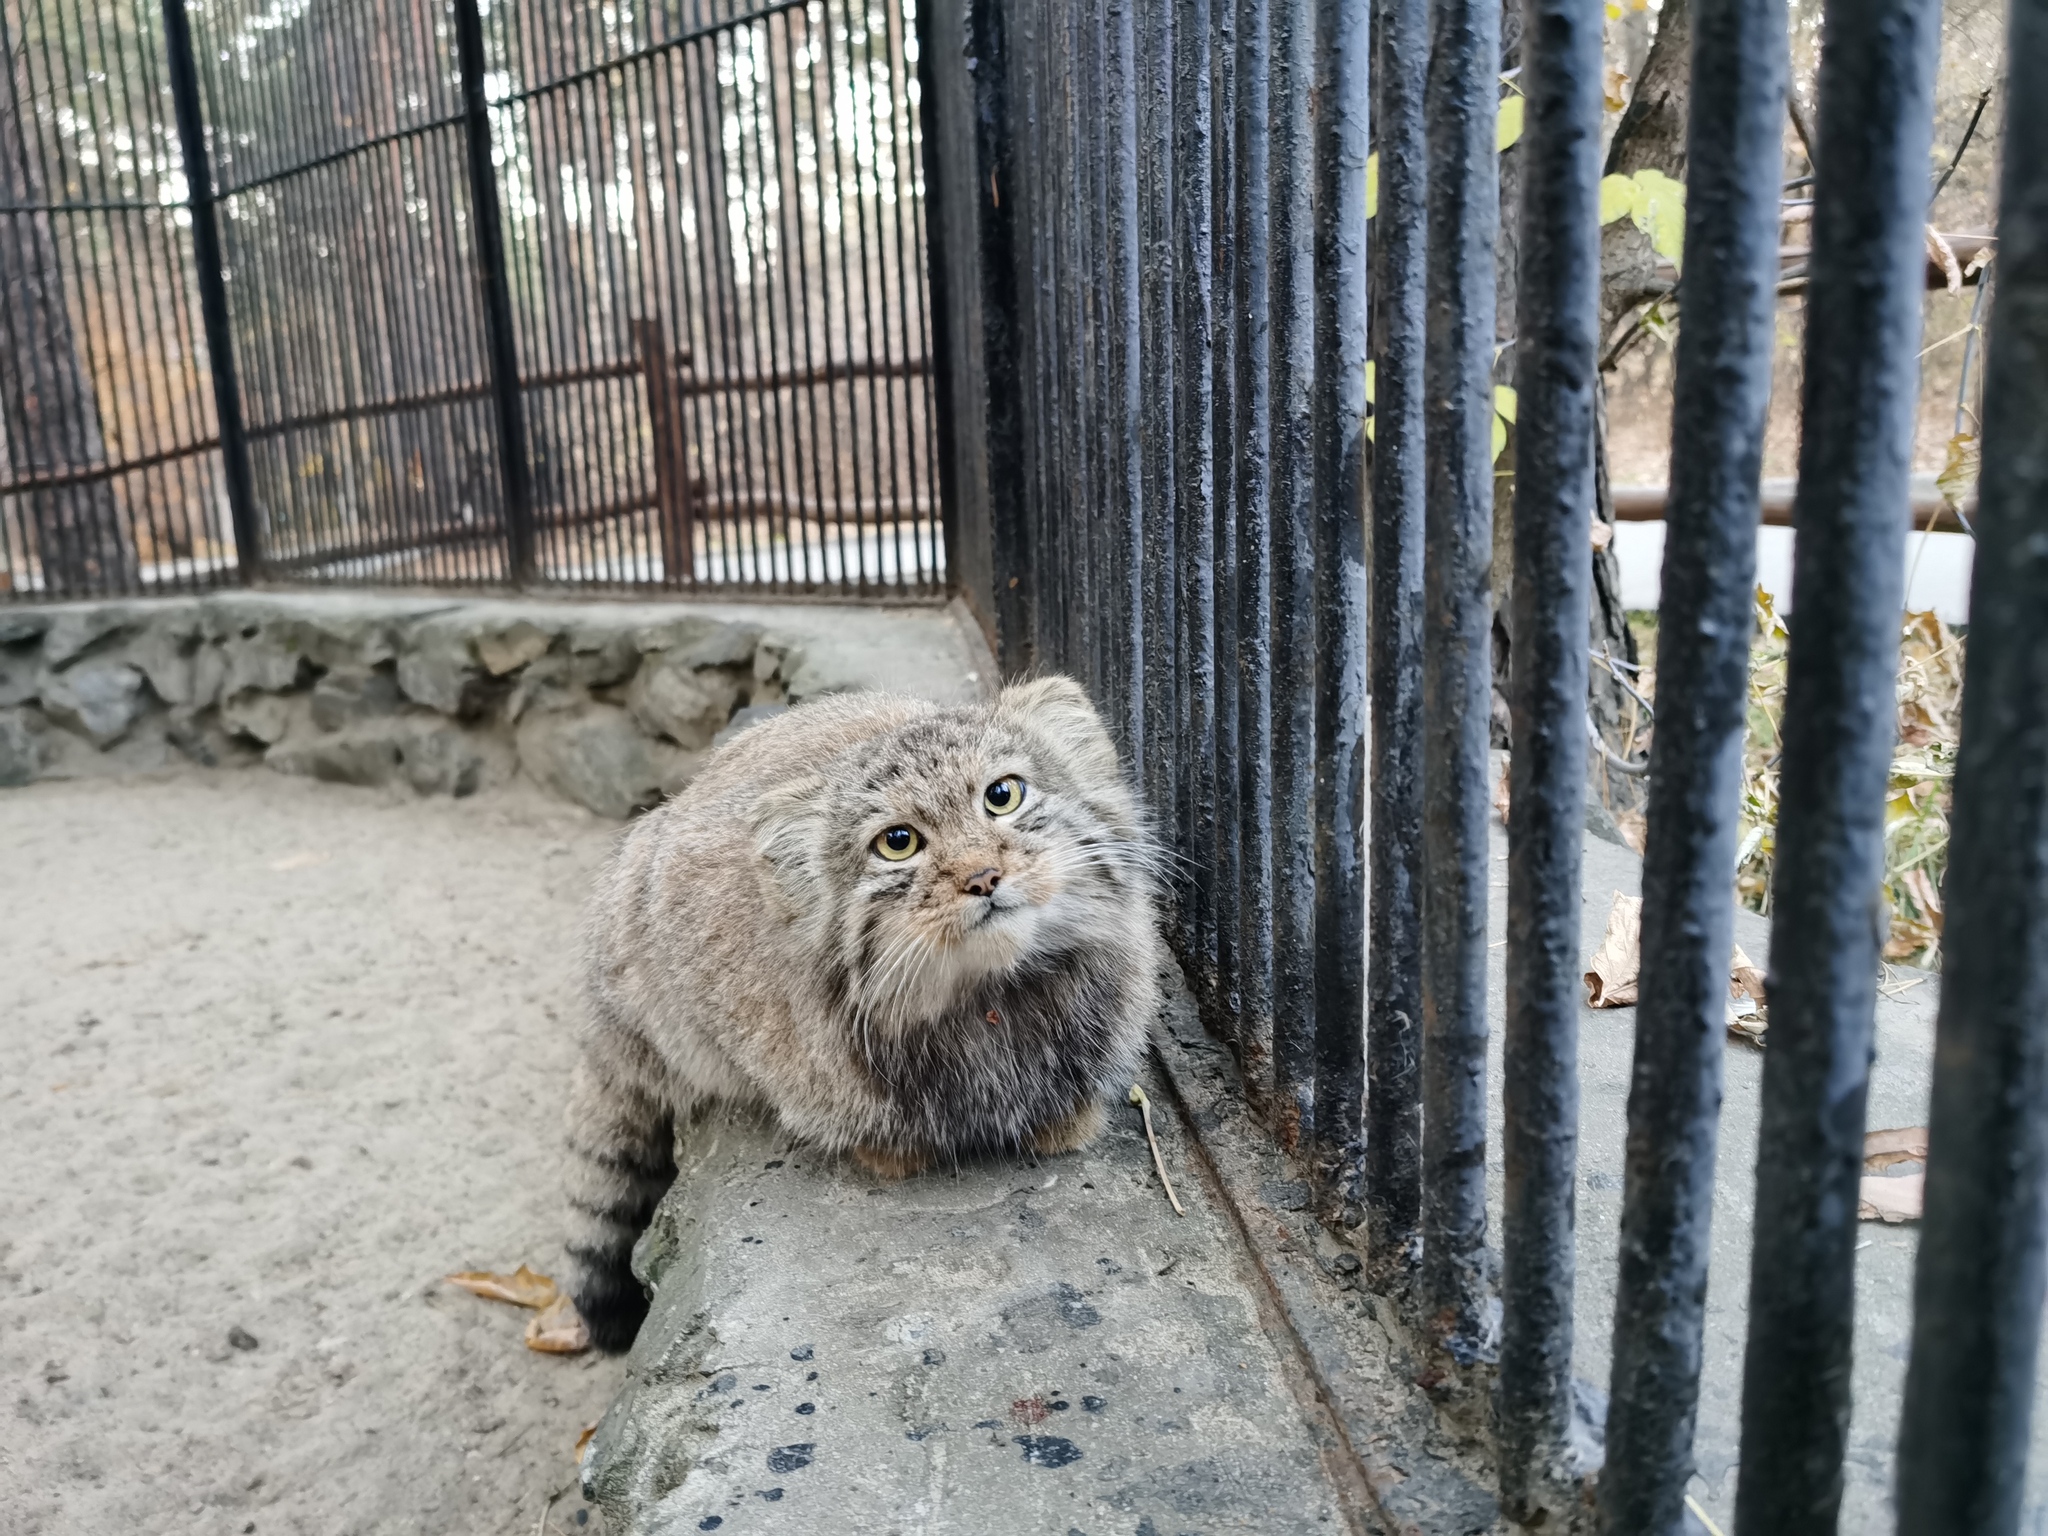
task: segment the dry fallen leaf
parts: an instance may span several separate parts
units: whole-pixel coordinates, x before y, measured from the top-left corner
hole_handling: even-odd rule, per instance
[[[1613,1008],[1632,1006],[1637,1002],[1640,961],[1640,936],[1641,898],[1615,892],[1604,941],[1588,965],[1585,977],[1590,1007]]]
[[[1647,833],[1646,820],[1640,810],[1626,809],[1615,813],[1614,818],[1616,826],[1626,845],[1640,857],[1645,854],[1647,845]]]
[[[1927,1160],[1929,1132],[1925,1126],[1877,1130],[1867,1133],[1864,1139],[1864,1169],[1866,1173],[1876,1172],[1897,1163]]]
[[[594,1421],[583,1428],[576,1441],[574,1451],[575,1460],[580,1466],[587,1456],[590,1445],[598,1429],[598,1422]]]
[[[463,1272],[443,1277],[448,1281],[484,1298],[502,1301],[526,1308],[546,1308],[557,1299],[557,1289],[551,1278],[536,1272],[523,1264],[510,1275],[487,1272]]]
[[[1726,1028],[1737,1037],[1761,1049],[1768,1027],[1768,1012],[1763,973],[1737,944],[1732,951],[1730,965],[1730,992],[1726,1012]]]
[[[1924,1172],[1894,1177],[1865,1175],[1860,1181],[1858,1220],[1881,1220],[1890,1225],[1921,1218],[1924,1199]]]
[[[1925,230],[1925,241],[1930,263],[1940,268],[1944,274],[1949,294],[1960,294],[1963,284],[1963,273],[1956,254],[1947,238],[1932,225],[1926,225]]]
[[[1900,881],[1906,891],[1925,916],[1936,933],[1940,933],[1943,925],[1943,910],[1940,894],[1924,868],[1916,867],[1905,872]]]
[[[581,1353],[590,1347],[590,1339],[586,1325],[569,1297],[557,1296],[531,1319],[525,1333],[525,1342],[528,1348],[542,1353],[561,1354]]]

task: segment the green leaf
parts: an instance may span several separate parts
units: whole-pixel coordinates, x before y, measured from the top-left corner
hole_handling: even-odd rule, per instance
[[[1638,195],[1636,183],[1628,176],[1616,174],[1604,177],[1600,184],[1599,218],[1603,226],[1634,213]]]
[[[1368,219],[1376,217],[1378,202],[1379,165],[1377,151],[1367,156],[1365,171],[1365,185],[1366,215]]]
[[[1632,212],[1635,223],[1649,238],[1654,250],[1677,266],[1681,263],[1684,227],[1685,201],[1684,185],[1652,167],[1636,172],[1634,180],[1638,190],[1638,202]]]
[[[1375,402],[1376,372],[1376,362],[1368,360],[1365,366],[1365,399],[1368,404]]]
[[[1496,414],[1510,424],[1517,420],[1518,397],[1516,390],[1511,386],[1496,385],[1493,392]]]
[[[1507,424],[1497,413],[1492,419],[1492,441],[1490,462],[1497,462],[1507,443]]]
[[[1524,98],[1518,94],[1514,94],[1501,101],[1497,118],[1496,151],[1504,152],[1519,140],[1524,126]]]

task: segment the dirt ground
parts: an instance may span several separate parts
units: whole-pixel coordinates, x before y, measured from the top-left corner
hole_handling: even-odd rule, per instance
[[[448,1270],[560,1264],[554,1171],[576,1000],[574,928],[582,895],[616,828],[525,788],[451,804],[249,771],[39,784],[0,792],[0,1388],[0,1529],[14,1536],[200,1533],[538,1532],[551,1494],[553,1530],[583,1536],[572,1449],[618,1385],[618,1362],[536,1355],[520,1344],[526,1314],[441,1284]]]

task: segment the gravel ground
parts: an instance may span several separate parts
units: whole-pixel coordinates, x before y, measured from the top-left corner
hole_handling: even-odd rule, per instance
[[[129,1532],[536,1532],[551,1494],[554,1529],[583,1536],[572,1449],[621,1380],[617,1362],[535,1355],[520,1344],[526,1314],[439,1283],[447,1270],[560,1264],[555,1181],[561,1099],[573,1051],[575,914],[615,828],[523,787],[451,804],[251,771],[39,784],[0,792],[0,1342],[0,1527],[13,1536]]]

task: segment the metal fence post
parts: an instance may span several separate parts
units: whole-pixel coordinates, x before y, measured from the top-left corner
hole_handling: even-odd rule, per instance
[[[462,88],[466,158],[471,197],[471,241],[476,266],[498,440],[504,521],[511,580],[518,585],[528,585],[536,575],[530,465],[518,373],[517,347],[506,268],[501,219],[485,90],[485,58],[478,0],[454,0],[455,28]]]
[[[1314,882],[1315,1159],[1327,1210],[1349,1224],[1359,1219],[1364,1139],[1365,949],[1356,939],[1366,929],[1365,772],[1367,598],[1364,556],[1366,475],[1367,246],[1365,184],[1370,78],[1370,12],[1348,0],[1318,0],[1314,137],[1314,331],[1316,367],[1312,404],[1314,595],[1319,621],[1314,671],[1315,790]]]
[[[1427,213],[1432,258],[1428,264],[1424,376],[1426,433],[1423,654],[1424,727],[1422,957],[1424,1141],[1422,1294],[1430,1340],[1461,1367],[1493,1359],[1498,1318],[1489,1296],[1485,1183],[1487,1041],[1488,758],[1491,695],[1492,395],[1498,219],[1497,148],[1499,0],[1440,0],[1433,8],[1425,113],[1429,167]]]
[[[1818,83],[1821,134],[1808,300],[1793,592],[1770,952],[1770,1043],[1764,1073],[1736,1512],[1745,1536],[1835,1529],[1849,1421],[1857,1210],[1881,935],[1871,916],[1883,878],[1887,789],[1897,732],[1895,696],[1925,280],[1924,224],[1941,16],[1939,0],[1864,0],[1827,6]]]
[[[1786,45],[1784,0],[1708,0],[1695,6],[1683,295],[1674,387],[1672,491],[1662,582],[1658,729],[1653,740],[1643,887],[1641,991],[1630,1096],[1606,1461],[1598,1487],[1602,1531],[1614,1535],[1676,1530],[1683,1518],[1699,1387],[1733,917],[1730,890],[1736,851],[1761,462],[1774,340]]]
[[[1598,339],[1602,11],[1579,0],[1531,0],[1524,9],[1523,59],[1527,120],[1518,319],[1519,435],[1513,512],[1512,735],[1504,1040],[1503,1322],[1497,1419],[1503,1499],[1511,1518],[1535,1523],[1549,1513],[1567,1520],[1577,1503],[1579,1469],[1571,1454],[1575,1199],[1579,1098],[1577,1051],[1580,998],[1581,842],[1585,819],[1590,509],[1593,505],[1595,364]]]
[[[1986,354],[1982,475],[1954,811],[1924,1221],[1917,1260],[1913,1341],[1898,1446],[1898,1510],[1901,1536],[1961,1531],[2008,1536],[2021,1528],[2048,1245],[2048,863],[2048,716],[2040,706],[2048,685],[2048,387],[2048,104],[2038,88],[2008,96],[1999,211],[1999,283]],[[2018,3],[2009,9],[2008,78],[2014,82],[2048,79],[2048,7]]]
[[[212,381],[224,476],[240,576],[246,583],[262,575],[264,554],[234,357],[218,221],[194,51],[185,0],[162,0],[167,66],[187,184],[196,273]]]
[[[1364,1182],[1370,1271],[1382,1290],[1405,1289],[1419,1257],[1422,1116],[1420,1095],[1421,655],[1423,479],[1423,390],[1426,152],[1422,101],[1429,40],[1428,0],[1375,0],[1377,39],[1373,136],[1379,159],[1380,206],[1372,233],[1375,377],[1369,670],[1371,767],[1367,1087]]]

